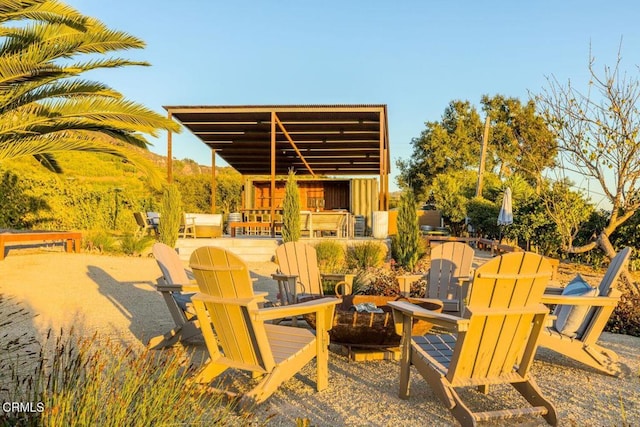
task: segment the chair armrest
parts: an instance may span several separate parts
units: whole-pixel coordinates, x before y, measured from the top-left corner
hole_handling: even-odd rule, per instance
[[[255,313],[254,312],[255,320],[270,320],[293,316],[318,312],[334,306],[341,302],[341,300],[337,298],[328,297],[291,305],[276,307],[272,307],[261,309]]]
[[[299,276],[295,275],[288,275],[280,273],[272,273],[272,275],[271,275],[274,280],[283,281],[292,280],[290,279],[295,279]]]
[[[249,298],[222,298],[216,297],[206,294],[200,292],[195,294],[192,298],[192,300],[213,303],[217,303],[231,305],[243,306],[247,306],[253,302],[258,303],[264,301],[264,296],[256,296]]]
[[[171,284],[159,283],[155,285],[157,290],[160,292],[198,292],[200,287],[194,284],[188,284],[184,285],[180,284]]]
[[[544,294],[547,295],[561,295],[564,288],[560,287],[551,286],[546,288]]]
[[[412,303],[401,301],[394,301],[386,303],[393,309],[394,320],[397,326],[402,324],[402,317],[407,316],[428,321],[449,330],[465,331],[469,323],[469,319],[465,319],[443,313],[439,313],[425,309]]]
[[[620,299],[616,297],[606,297],[602,296],[588,297],[568,295],[552,295],[544,294],[542,297],[541,302],[545,304],[577,305],[602,306],[616,306]]]

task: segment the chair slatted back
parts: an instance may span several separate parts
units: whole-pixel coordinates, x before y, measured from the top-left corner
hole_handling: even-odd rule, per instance
[[[444,300],[457,299],[461,298],[458,282],[458,278],[467,278],[470,276],[474,253],[473,248],[467,244],[460,242],[446,242],[441,244],[433,246],[431,250],[431,262],[428,281],[427,297]]]
[[[312,246],[301,242],[287,242],[276,248],[276,257],[280,272],[286,275],[294,275],[298,276],[296,294],[307,293],[305,294],[323,295],[320,271],[319,272],[316,249]]]
[[[148,224],[146,220],[146,214],[143,212],[134,212],[134,217],[138,226],[144,229],[148,227]]]
[[[467,306],[465,312],[465,317],[470,319],[467,331],[459,334],[447,378],[454,384],[467,384],[475,378],[486,383],[487,378],[504,378],[515,374],[514,367],[518,365],[518,375],[525,376],[530,366],[535,352],[538,336],[544,325],[544,319],[549,310],[539,302],[553,272],[549,263],[542,256],[528,252],[516,252],[497,257],[479,267],[475,272]]]
[[[585,317],[585,319],[577,332],[577,338],[587,343],[595,342],[600,336],[615,307],[603,307],[591,307]],[[599,296],[608,297],[618,297],[622,294],[616,287],[617,282],[631,255],[631,247],[626,247],[619,252],[611,261],[599,286]]]
[[[188,285],[190,281],[182,263],[177,253],[174,249],[163,243],[154,243],[152,250],[153,255],[161,270],[166,283],[172,285]]]
[[[215,297],[220,301],[214,302],[205,302],[220,347],[230,365],[243,369],[266,372],[272,370],[275,364],[265,331],[264,324],[253,320],[250,313],[258,309],[257,300],[253,291],[249,270],[244,262],[232,253],[218,247],[202,247],[194,251],[190,259],[190,265],[201,293]]]

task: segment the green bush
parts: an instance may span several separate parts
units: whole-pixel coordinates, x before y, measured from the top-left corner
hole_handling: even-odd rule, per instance
[[[410,271],[413,271],[418,261],[424,253],[416,211],[416,202],[412,191],[405,191],[401,196],[398,213],[397,224],[398,231],[397,235],[393,236],[391,241],[392,257],[399,266],[404,267]]]
[[[125,234],[122,238],[120,243],[121,251],[127,255],[139,256],[156,240],[150,236],[145,236],[139,237],[133,234]]]
[[[356,269],[361,270],[373,267],[380,267],[383,263],[387,254],[386,246],[374,241],[369,241],[351,245],[347,247],[346,256],[347,266],[352,269]]]
[[[300,201],[299,190],[296,182],[295,173],[292,171],[289,172],[285,188],[285,193],[283,203],[283,215],[282,238],[283,242],[297,241],[301,238],[300,221]]]
[[[327,240],[315,244],[315,248],[317,253],[318,265],[321,273],[340,273],[344,271],[346,267],[346,255],[343,246],[334,241]]]
[[[173,248],[176,244],[178,238],[180,225],[183,212],[180,192],[176,184],[169,184],[164,188],[159,212],[160,214],[160,222],[158,227],[159,235],[159,241]]]
[[[193,372],[183,366],[186,355],[184,351],[155,352],[151,350],[136,352],[119,342],[103,341],[96,335],[86,339],[79,339],[71,334],[54,339],[49,338],[40,351],[37,363],[27,378],[16,374],[9,383],[4,383],[3,402],[36,402],[42,404],[42,412],[0,412],[0,425],[64,426],[69,425],[139,426],[162,425],[210,425],[227,424],[232,415],[229,406],[221,402],[221,398],[210,395],[206,389],[188,381]]]
[[[84,238],[84,247],[89,251],[97,251],[101,253],[114,253],[118,251],[118,242],[116,238],[109,233],[105,231],[101,230],[96,230],[88,233]]]

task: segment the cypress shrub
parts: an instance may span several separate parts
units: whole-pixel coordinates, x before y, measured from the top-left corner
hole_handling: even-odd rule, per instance
[[[166,244],[171,247],[175,247],[178,237],[181,220],[182,208],[181,194],[176,184],[169,184],[164,188],[160,207],[159,211],[160,215],[160,222],[158,227],[159,235],[159,241]]]
[[[300,199],[298,187],[296,181],[295,173],[290,169],[285,188],[285,193],[283,203],[283,215],[282,238],[283,242],[297,241],[301,238],[300,221]]]
[[[419,224],[416,212],[416,202],[412,191],[408,190],[401,195],[398,211],[397,224],[397,235],[392,238],[392,252],[394,259],[399,266],[405,267],[408,271],[413,271],[422,254],[421,245]]]

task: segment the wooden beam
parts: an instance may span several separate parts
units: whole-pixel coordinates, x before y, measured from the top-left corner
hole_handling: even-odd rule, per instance
[[[273,236],[274,234],[275,210],[275,188],[276,166],[276,122],[278,119],[276,114],[273,110],[271,113],[271,162],[270,185],[270,215],[272,226],[271,230]]]
[[[388,184],[386,183],[385,168],[386,164],[384,154],[385,129],[384,122],[385,117],[382,111],[379,114],[380,127],[379,136],[379,151],[380,155],[379,164],[380,184],[379,195],[379,203],[378,210],[388,210],[384,207],[387,206],[386,200],[387,196],[387,190]]]
[[[167,182],[172,183],[173,174],[172,167],[172,132],[168,130],[167,139]],[[168,119],[172,121],[172,113],[168,111]]]
[[[275,145],[275,131],[273,125],[273,119],[277,123],[280,128],[285,136],[288,140],[303,163],[311,175],[315,178],[315,174],[314,172],[302,154],[284,126],[277,116],[275,112],[272,112],[272,144]]]

